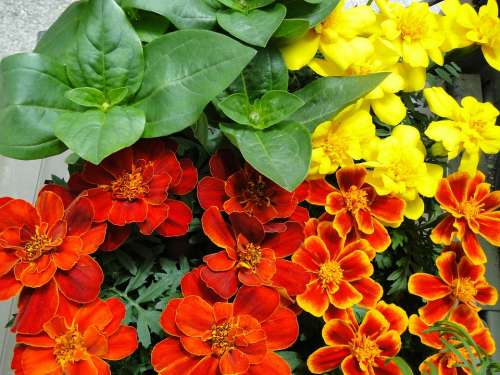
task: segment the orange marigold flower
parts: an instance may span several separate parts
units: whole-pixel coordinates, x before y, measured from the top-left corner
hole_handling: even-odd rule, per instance
[[[317,235],[312,235],[306,238],[304,244],[292,255],[292,261],[304,267],[312,275],[304,293],[297,296],[297,303],[301,308],[315,316],[319,317],[323,315],[331,303],[335,308],[342,309],[349,308],[356,304],[366,307],[374,307],[377,301],[382,297],[383,289],[379,284],[370,278],[374,271],[373,266],[370,261],[375,256],[375,251],[366,240],[358,240],[347,243],[345,238],[341,237],[329,221],[318,222],[314,219],[312,223],[305,224],[308,230],[316,224]]]
[[[118,298],[111,298],[105,301],[99,299],[89,304],[80,306],[62,299],[57,315],[43,325],[43,331],[36,335],[17,335],[16,339],[17,345],[11,367],[16,375],[48,374],[53,375],[73,374],[98,375],[111,375],[109,365],[103,360],[121,360],[134,352],[138,345],[136,331],[133,327],[120,325],[125,316],[125,305]]]
[[[213,206],[204,212],[201,220],[203,229],[212,242],[225,249],[216,253],[205,256],[204,260],[207,265],[201,268],[201,277],[205,283],[219,295],[226,299],[232,297],[237,291],[239,283],[250,286],[265,285],[285,289],[289,296],[294,296],[303,292],[309,280],[309,275],[302,266],[284,259],[292,254],[302,244],[304,237],[302,226],[295,222],[288,222],[283,224],[283,231],[275,232],[266,232],[263,225],[256,218],[244,213],[233,213],[229,215],[231,225],[225,222],[218,208]]]
[[[71,176],[69,186],[73,191],[84,194],[93,202],[95,209],[95,222],[109,221],[113,226],[115,248],[125,241],[131,231],[128,225],[136,222],[142,234],[149,235],[154,231],[165,237],[185,235],[192,220],[191,208],[180,200],[172,199],[172,195],[186,195],[195,188],[197,181],[197,171],[190,159],[178,160],[176,154],[177,145],[172,142],[155,139],[141,141],[106,158],[98,166],[86,162],[82,172]]]
[[[50,191],[42,191],[39,195],[35,206],[21,199],[2,198],[0,205],[0,300],[11,298],[21,292],[19,311],[15,325],[17,331],[23,333],[38,333],[44,323],[55,315],[58,305],[58,291],[62,292],[66,297],[77,302],[86,303],[93,301],[98,295],[103,279],[103,274],[99,264],[88,255],[95,252],[104,239],[106,230],[106,224],[93,225],[94,209],[89,199],[81,197],[72,202],[66,210],[60,196]]]
[[[486,256],[477,238],[478,234],[495,246],[500,246],[500,195],[500,191],[490,192],[490,185],[485,183],[485,175],[478,171],[472,179],[466,172],[456,172],[440,181],[435,197],[442,207],[449,214],[432,230],[431,239],[438,244],[450,245],[455,236],[461,241],[465,253],[474,264],[481,264],[487,261]]]
[[[489,331],[484,325],[477,313],[469,308],[465,305],[460,305],[450,314],[449,321],[460,325],[465,329],[480,348],[490,355],[496,351],[495,343]],[[444,349],[446,345],[441,341],[444,339],[454,346],[460,343],[451,338],[450,334],[444,334],[437,332],[425,332],[431,327],[416,315],[412,315],[409,320],[409,332],[420,337],[421,342],[425,345],[440,350]],[[428,373],[429,367],[427,363],[432,363],[438,370],[438,374],[455,375],[469,374],[468,372],[462,371],[459,366],[461,362],[459,358],[451,352],[445,351],[433,355],[428,358],[421,364],[419,368],[422,373]],[[464,347],[458,349],[465,358],[470,357]]]
[[[228,150],[220,150],[211,157],[209,163],[211,175],[200,180],[197,192],[199,202],[202,208],[207,209],[211,206],[215,206],[229,214],[235,212],[245,212],[255,217],[263,224],[277,218],[289,218],[294,221],[299,221],[294,217],[301,218],[303,222],[308,218],[307,209],[298,206],[298,201],[303,200],[301,188],[293,192],[288,192],[255,170],[246,162],[242,168],[238,162],[238,157]]]
[[[439,256],[436,260],[436,265],[438,270],[439,276],[423,273],[417,273],[410,276],[408,283],[408,289],[410,293],[417,295],[427,300],[427,304],[418,310],[423,321],[430,324],[442,319],[452,310],[458,305],[464,305],[473,310],[479,310],[478,304],[494,305],[498,299],[498,294],[496,289],[485,281],[485,265],[475,265],[465,256],[457,260],[457,253],[453,251],[446,251]]]
[[[383,251],[389,246],[391,239],[384,225],[396,227],[400,225],[404,218],[405,201],[397,197],[390,195],[382,196],[377,194],[374,188],[365,182],[367,171],[363,166],[353,166],[339,169],[336,173],[336,178],[340,189],[337,189],[323,179],[313,180],[308,181],[309,189],[307,201],[313,204],[324,205],[327,213],[334,216],[333,225],[342,237],[359,238],[366,239],[378,251]]]
[[[272,351],[285,349],[291,346],[298,337],[298,325],[296,316],[290,309],[280,306],[280,294],[271,288],[263,287],[241,287],[233,303],[221,302],[211,303],[196,295],[171,300],[161,317],[161,325],[166,332],[172,336],[162,341],[152,349],[152,363],[155,370],[161,374],[206,375],[231,375],[235,374],[258,375],[266,374],[289,375],[291,371],[287,363]]]
[[[331,371],[340,366],[343,374],[350,375],[372,374],[377,375],[392,375],[401,374],[398,366],[393,362],[386,361],[391,357],[395,356],[400,351],[401,345],[400,335],[407,329],[408,319],[405,311],[395,305],[379,302],[376,309],[369,310],[360,325],[354,320],[332,319],[327,322],[323,328],[322,335],[327,346],[320,348],[310,355],[307,361],[308,369],[315,374],[320,374]]]

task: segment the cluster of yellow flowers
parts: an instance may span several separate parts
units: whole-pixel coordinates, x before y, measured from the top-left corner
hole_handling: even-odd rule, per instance
[[[426,163],[426,151],[417,128],[400,123],[406,118],[406,108],[398,93],[422,91],[431,112],[443,119],[429,124],[424,134],[436,143],[433,149],[439,150],[450,159],[461,156],[460,169],[474,175],[480,158],[480,152],[494,154],[500,151],[500,127],[494,125],[499,112],[491,103],[481,103],[472,97],[465,97],[460,105],[440,87],[426,88],[426,73],[431,61],[439,65],[444,64],[444,53],[455,49],[479,44],[487,62],[495,69],[500,70],[500,22],[496,0],[490,0],[476,12],[472,6],[455,0],[445,0],[441,5],[442,14],[434,13],[425,2],[415,2],[405,8],[401,3],[375,0],[379,13],[367,5],[346,8],[342,0],[329,17],[296,42],[283,48],[282,52],[289,70],[297,70],[307,65],[320,76],[352,76],[383,72],[390,73],[379,86],[364,97],[344,110],[334,118],[319,125],[313,135],[313,154],[309,178],[319,178],[333,173],[338,169],[362,160],[370,170],[367,180],[380,194],[395,194],[406,201],[405,217],[416,220],[425,212],[422,197],[433,197],[444,170],[438,165]],[[371,112],[383,123],[393,126],[391,135],[383,139],[377,138]]]

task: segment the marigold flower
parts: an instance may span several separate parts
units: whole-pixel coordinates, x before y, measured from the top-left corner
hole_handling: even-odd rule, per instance
[[[343,374],[350,375],[372,374],[376,375],[397,374],[401,373],[398,366],[393,362],[388,362],[389,358],[394,356],[401,350],[401,340],[400,335],[407,329],[408,319],[404,310],[392,304],[390,305],[380,302],[375,309],[368,310],[360,326],[355,320],[330,319],[323,328],[322,335],[327,346],[320,348],[310,355],[307,361],[308,369],[315,374],[322,374],[333,370],[340,366]]]
[[[285,349],[291,346],[298,337],[298,325],[296,315],[287,308],[280,306],[280,297],[278,291],[265,287],[241,287],[233,303],[222,302],[210,303],[195,295],[171,300],[162,315],[161,324],[164,330],[171,336],[157,344],[152,350],[152,363],[155,370],[161,374],[212,375],[244,374],[253,375],[265,374],[290,375],[288,363],[272,351]]]
[[[476,312],[464,305],[460,305],[451,314],[448,320],[461,326],[465,329],[480,348],[490,355],[496,351],[496,347],[495,342],[490,333],[481,320]],[[417,315],[412,315],[409,320],[409,332],[414,335],[418,336],[424,345],[440,350],[444,349],[446,345],[441,341],[444,339],[454,346],[460,343],[453,340],[449,334],[441,334],[438,332],[425,332],[431,327]],[[429,367],[429,363],[434,365],[437,369],[439,374],[460,375],[469,373],[461,370],[460,365],[461,361],[453,352],[445,351],[433,355],[428,358],[420,365],[419,370],[423,373],[428,373]],[[464,347],[456,349],[466,358],[470,357]]]
[[[49,374],[53,375],[74,374],[97,375],[107,375],[111,374],[109,366],[104,360],[120,360],[132,354],[138,346],[136,332],[133,327],[120,325],[125,316],[125,305],[118,298],[111,298],[105,301],[99,299],[87,305],[79,306],[66,301],[62,301],[57,315],[43,325],[43,331],[36,335],[17,335],[16,340],[18,345],[15,350],[12,365],[15,375]]]
[[[410,276],[408,283],[408,291],[425,299],[428,303],[418,311],[422,320],[428,324],[432,324],[437,321],[443,319],[449,312],[454,310],[459,305],[465,305],[469,308],[475,311],[479,310],[478,304],[494,305],[498,299],[498,294],[496,289],[489,284],[484,277],[485,271],[484,265],[473,265],[467,257],[461,257],[459,260],[455,251],[448,251],[441,254],[436,260],[436,264],[439,276],[432,275],[424,273],[417,273]]]
[[[312,159],[309,174],[310,178],[316,178],[333,173],[340,167],[349,166],[354,164],[354,160],[358,160],[363,158],[363,150],[372,141],[376,139],[375,128],[371,116],[368,111],[364,110],[346,109],[330,121],[326,121],[316,127],[312,136]]]
[[[413,220],[419,219],[424,211],[424,204],[420,195],[427,197],[433,197],[436,192],[438,183],[442,176],[443,171],[441,166],[425,162],[426,151],[417,129],[407,125],[399,125],[393,129],[391,135],[372,144],[371,149],[366,156],[367,162],[363,164],[372,169],[368,174],[366,182],[374,187],[379,195],[387,195],[392,193],[406,201],[405,216]]]
[[[429,64],[429,58],[438,65],[442,65],[444,60],[440,47],[444,41],[444,36],[440,26],[439,16],[431,11],[428,4],[424,2],[416,2],[411,4],[407,7],[397,2],[388,2],[385,0],[375,0],[382,13],[387,19],[383,20],[380,26],[382,31],[382,36],[381,41],[394,50],[403,60],[406,63],[413,67],[427,67]]]
[[[335,308],[343,309],[349,308],[356,304],[366,307],[374,307],[377,301],[382,297],[383,291],[382,287],[370,278],[374,270],[370,260],[375,256],[375,251],[366,240],[362,240],[346,243],[346,239],[341,237],[333,227],[330,221],[317,222],[317,234],[307,237],[302,247],[293,254],[292,261],[301,265],[311,274],[311,279],[304,293],[297,296],[297,303],[301,308],[315,316],[319,317],[323,315],[331,303]]]
[[[441,8],[445,14],[443,25],[444,24],[446,39],[442,49],[448,51],[457,48],[462,48],[474,44],[479,45],[486,60],[490,66],[497,70],[500,70],[500,20],[498,17],[498,6],[496,0],[488,0],[487,4],[480,7],[477,13],[469,3],[461,3],[457,0],[446,0],[442,3]]]
[[[432,231],[431,238],[437,244],[449,245],[456,236],[461,241],[465,254],[473,264],[485,263],[487,259],[478,239],[478,234],[495,246],[500,246],[500,232],[499,227],[500,209],[500,191],[490,192],[490,185],[484,182],[486,177],[479,170],[472,179],[466,172],[456,172],[441,180],[435,198],[448,214]]]
[[[35,207],[22,199],[2,198],[0,204],[0,300],[11,298],[21,292],[19,313],[16,320],[15,329],[22,333],[35,333],[41,330],[42,324],[54,316],[58,305],[58,290],[70,299],[82,303],[88,303],[96,298],[103,280],[103,274],[99,264],[88,255],[95,252],[104,239],[106,230],[106,224],[92,225],[94,210],[89,198],[81,197],[76,200],[65,210],[62,199],[52,191],[42,191],[38,197]],[[26,306],[29,300],[31,306]]]
[[[227,299],[233,296],[237,291],[239,283],[250,286],[266,285],[285,289],[290,297],[304,292],[309,276],[303,267],[284,259],[297,250],[303,241],[304,237],[302,226],[295,222],[288,222],[284,224],[284,230],[277,232],[266,232],[262,224],[255,218],[245,213],[233,213],[229,215],[231,225],[225,222],[218,208],[213,206],[204,212],[201,220],[204,233],[209,237],[211,241],[225,250],[204,256],[204,260],[207,266],[201,268],[201,279],[220,296]]]
[[[197,181],[197,171],[191,160],[187,159],[178,160],[175,154],[177,145],[156,139],[154,140],[142,140],[133,146],[122,150],[106,158],[97,166],[87,162],[81,173],[71,176],[69,184],[73,191],[80,191],[92,201],[96,210],[95,221],[100,222],[108,221],[115,226],[122,227],[136,222],[142,234],[149,235],[154,231],[164,236],[183,236],[187,231],[192,219],[192,213],[190,208],[180,200],[171,199],[170,194],[177,195],[185,195],[193,190]]]
[[[228,150],[220,150],[211,157],[209,163],[211,176],[207,176],[199,181],[197,194],[200,205],[204,209],[215,206],[229,214],[236,212],[245,212],[255,217],[263,224],[277,218],[289,218],[302,208],[298,206],[299,199],[298,188],[295,193],[287,191],[256,171],[247,162],[242,168],[234,154]]]
[[[463,152],[459,170],[474,174],[478,165],[481,151],[488,154],[497,154],[500,150],[500,126],[496,126],[496,120],[500,112],[490,103],[481,103],[471,96],[463,98],[460,105],[440,87],[426,88],[423,92],[431,111],[446,120],[435,121],[430,123],[425,133],[430,139],[441,142],[448,153],[448,159],[453,159]]]
[[[378,195],[373,187],[365,183],[367,172],[363,166],[353,166],[339,169],[336,173],[336,177],[339,189],[335,188],[323,179],[309,181],[309,193],[307,201],[313,204],[324,205],[327,213],[334,216],[332,225],[342,237],[358,238],[367,240],[376,251],[383,251],[389,246],[391,239],[384,224],[396,227],[400,225],[404,218],[405,201],[392,195],[384,196]]]

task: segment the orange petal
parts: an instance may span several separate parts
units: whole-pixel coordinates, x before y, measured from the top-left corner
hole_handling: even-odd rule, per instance
[[[358,229],[362,232],[366,234],[372,234],[374,231],[374,221],[372,217],[371,212],[367,210],[361,209],[362,210],[358,210],[355,214],[355,218],[357,225]]]
[[[41,221],[47,223],[50,227],[58,221],[62,219],[64,215],[64,206],[62,200],[56,193],[48,191],[43,191],[38,197],[36,203],[36,208],[40,216]]]
[[[369,310],[366,314],[360,326],[358,331],[359,333],[368,337],[376,337],[389,328],[389,322],[385,318],[379,311],[375,310]]]
[[[37,267],[31,267],[31,264],[22,271],[20,275],[20,280],[23,285],[28,287],[35,288],[41,287],[51,280],[54,276],[57,270],[57,267],[55,263],[50,257],[45,258],[43,257],[38,260],[39,264],[45,259],[49,259],[48,266],[41,270],[37,270]],[[25,263],[19,263],[15,268],[16,276],[20,267],[28,265]]]
[[[266,333],[267,339],[266,343],[269,350],[282,350],[291,346],[297,339],[299,332],[299,328],[296,316],[294,312],[287,308],[279,307],[267,320],[262,323],[262,328]]]
[[[308,357],[307,362],[308,369],[314,374],[321,374],[332,371],[337,368],[346,357],[350,356],[350,350],[348,346],[339,346],[337,347],[324,347],[320,348],[314,352]],[[346,372],[343,373],[350,375],[350,374]]]
[[[55,345],[55,341],[44,332],[37,335],[24,335],[20,334],[16,335],[16,344],[23,344],[29,346],[44,348],[53,348]]]
[[[180,343],[179,339],[175,338],[167,338],[154,346],[151,355],[151,360],[153,368],[158,372],[162,374],[185,374],[197,364],[199,360],[183,350]]]
[[[66,322],[65,318],[61,316],[55,316],[50,320],[43,325],[44,331],[53,339],[55,339],[66,334],[70,328],[67,326],[72,324],[72,321]]]
[[[329,305],[329,299],[327,294],[321,284],[318,280],[314,280],[308,284],[304,293],[297,296],[296,299],[298,305],[304,310],[317,317],[321,317],[325,312]]]
[[[23,370],[27,375],[45,375],[60,368],[53,353],[53,349],[49,349],[35,348],[29,347],[24,350],[21,361]]]
[[[234,268],[227,271],[215,272],[211,270],[206,266],[202,266],[200,274],[201,278],[206,285],[207,286],[223,299],[229,299],[237,292],[238,288],[238,283],[237,272]]]
[[[320,265],[329,261],[330,259],[329,252],[325,244],[320,237],[316,236],[311,236],[305,239],[305,240],[303,249],[307,252],[312,259],[315,264]]]
[[[390,331],[383,333],[376,338],[375,341],[381,351],[380,355],[383,356],[392,357],[396,355],[400,351],[401,347],[401,341],[400,334],[394,330],[390,330]]]
[[[330,346],[348,346],[354,338],[355,336],[352,325],[345,321],[338,319],[332,319],[327,322],[324,326],[322,330],[322,336],[326,344]]]
[[[344,309],[349,308],[358,303],[364,298],[350,283],[345,281],[341,281],[338,286],[338,290],[332,295],[329,295],[331,303],[336,307],[340,309]]]
[[[425,323],[420,317],[416,315],[412,315],[409,319],[409,331],[411,334],[419,336],[421,341],[423,344],[437,349],[441,349],[443,347],[443,343],[441,341],[440,336],[438,332],[433,332],[429,333],[425,332],[431,327]]]
[[[498,300],[498,292],[496,288],[490,285],[485,281],[481,281],[476,284],[476,293],[475,298],[479,303],[489,305],[495,305]]]
[[[332,224],[333,226],[338,232],[341,237],[346,237],[347,234],[351,231],[354,224],[353,218],[352,217],[350,213],[345,209],[342,210],[336,214],[334,220]]]
[[[86,360],[80,360],[74,363],[68,362],[63,370],[64,374],[71,375],[79,375],[83,374],[90,375],[98,375],[97,369],[94,364],[90,359]]]
[[[65,270],[69,270],[75,266],[79,259],[81,251],[83,247],[83,242],[81,238],[74,236],[68,236],[64,238],[63,242],[56,250],[53,254],[53,258],[58,268]]]
[[[190,372],[189,371],[189,375],[202,375],[215,374],[217,373],[217,369],[219,365],[219,359],[212,356],[206,356],[194,366],[192,368]],[[166,371],[165,375],[169,374]]]
[[[243,315],[249,315],[262,322],[269,318],[278,307],[280,302],[280,294],[273,289],[266,287],[242,287],[238,292],[234,301],[234,316]]]
[[[181,336],[180,339],[181,344],[184,349],[191,354],[197,356],[202,356],[211,355],[212,351],[212,347],[210,342],[201,340],[203,339],[197,337]]]
[[[342,373],[348,375],[366,375],[368,371],[364,371],[360,369],[358,361],[357,361],[353,355],[349,355],[342,361],[341,365]]]
[[[461,304],[454,308],[451,313],[449,319],[451,321],[460,324],[465,327],[468,332],[472,332],[483,327],[483,324],[478,314],[478,312],[472,309],[466,305]]]
[[[496,351],[496,344],[490,332],[487,328],[483,328],[471,335],[473,339],[487,354],[491,355],[495,353]]]
[[[336,191],[336,189],[324,179],[315,179],[307,181],[309,189],[308,191],[308,195],[306,199],[309,203],[316,205],[325,205],[328,195],[332,192]]]
[[[296,251],[292,256],[292,262],[297,264],[301,266],[305,269],[310,272],[318,272],[320,267],[320,264],[316,263],[316,259],[312,257],[308,251],[307,251],[302,247]]]
[[[426,324],[432,324],[437,321],[443,319],[451,309],[453,307],[455,300],[449,296],[444,298],[427,302],[427,304],[418,310],[420,316]]]
[[[111,311],[106,302],[99,299],[89,304],[83,305],[76,313],[74,320],[78,325],[79,329],[83,332],[92,326],[95,325],[98,329],[102,330],[113,320],[113,315]]]
[[[276,259],[276,272],[272,278],[272,282],[274,286],[285,288],[289,296],[294,296],[304,292],[308,283],[310,280],[310,275],[301,265],[282,259]]]
[[[218,207],[219,209],[223,209],[223,204],[228,198],[225,191],[225,181],[221,179],[208,176],[200,180],[198,184],[197,191],[197,197],[201,207],[204,209],[207,209],[212,206]]]
[[[261,375],[265,374],[274,375],[290,375],[291,371],[289,366],[283,358],[276,354],[269,351],[261,363],[253,365],[251,365],[246,375]]]
[[[89,354],[97,356],[101,356],[108,351],[108,341],[106,336],[95,326],[92,326],[85,330],[84,334],[84,338],[85,346]]]
[[[104,241],[106,237],[107,227],[108,226],[104,223],[93,226],[89,231],[84,234],[80,235],[83,242],[82,250],[81,251],[85,254],[90,254],[95,252]]]
[[[359,303],[359,305],[365,307],[369,308],[373,308],[382,297],[383,295],[383,289],[381,285],[370,278],[364,278],[349,283],[362,295],[363,299]]]
[[[373,220],[373,226],[374,230],[372,234],[361,233],[359,234],[360,238],[366,240],[377,252],[381,252],[387,249],[391,242],[391,239],[388,233],[386,228],[377,220]]]
[[[135,328],[128,326],[121,326],[113,335],[108,338],[108,352],[100,357],[110,360],[119,360],[129,356],[136,350],[138,346],[137,335]]]
[[[198,267],[185,274],[181,280],[181,291],[183,296],[195,295],[199,296],[208,302],[212,304],[218,301],[222,301],[223,299],[210,289],[206,285],[201,278],[201,267]]]
[[[458,273],[456,261],[456,253],[452,251],[448,251],[440,254],[436,259],[436,265],[440,276],[447,284],[451,285],[454,279],[458,278]]]
[[[232,303],[228,303],[216,302],[213,307],[214,311],[214,315],[216,323],[222,321],[228,320],[229,319],[234,315],[233,310],[233,305]]]
[[[339,232],[335,229],[332,223],[327,221],[323,221],[317,224],[317,232],[319,236],[322,240],[326,246],[328,250],[330,255],[330,259],[336,259],[339,254],[343,251],[346,240],[340,236]]]
[[[20,199],[11,199],[0,207],[0,230],[11,227],[21,227],[26,226],[33,229],[36,225],[40,225],[40,218],[35,208],[29,203]]]
[[[0,300],[6,300],[11,298],[17,295],[21,291],[23,284],[16,280],[13,271],[0,276]]]
[[[208,331],[209,331],[215,322],[213,312],[213,307],[200,297],[196,296],[187,296],[180,302],[176,312],[175,319],[177,327],[187,336],[202,337]]]
[[[346,206],[343,195],[340,192],[334,191],[327,195],[325,206],[325,210],[328,214],[335,215],[346,208]]]
[[[225,250],[212,254],[207,255],[202,259],[208,266],[212,271],[227,271],[234,267],[236,262],[228,257],[227,252]]]
[[[98,375],[111,375],[111,372],[110,367],[106,362],[95,356],[94,355],[91,359],[93,364],[97,370]]]
[[[119,299],[115,297],[112,297],[105,301],[106,305],[111,312],[113,317],[110,323],[107,324],[103,331],[107,336],[114,334],[118,329],[120,327],[121,323],[125,318],[126,312],[125,304]]]
[[[374,271],[373,265],[371,264],[370,260],[365,252],[357,250],[350,253],[338,261],[343,273],[343,280],[348,281],[352,281],[368,277],[372,275]]]
[[[433,275],[422,273],[416,273],[411,275],[408,281],[408,289],[409,293],[419,296],[429,301],[432,301],[440,299],[450,294],[451,290],[449,286],[445,283],[438,277]]]
[[[244,374],[248,369],[250,365],[247,357],[244,353],[237,349],[233,349],[224,353],[221,357],[219,361],[219,369],[223,375]]]
[[[408,318],[406,312],[400,307],[394,304],[388,304],[383,301],[377,302],[376,310],[382,313],[382,314],[389,323],[389,330],[395,330],[401,334],[407,329],[408,323]]]
[[[389,223],[393,225],[397,225],[403,221],[404,217],[404,212],[406,204],[404,200],[400,198],[391,195],[387,196],[379,196],[377,195],[374,200],[370,205],[370,210],[372,215],[386,223]]]
[[[201,221],[204,233],[210,238],[210,240],[218,246],[224,248],[231,248],[235,246],[235,240],[234,235],[230,227],[224,220],[218,208],[213,206],[204,211]]]
[[[175,317],[177,309],[180,303],[184,299],[180,298],[174,298],[169,301],[165,309],[161,315],[160,320],[160,324],[164,331],[170,335],[179,337],[182,336],[182,332],[178,329],[175,323]]]
[[[462,237],[462,246],[465,253],[467,257],[471,260],[473,264],[478,264],[476,265],[482,264],[488,262],[485,254],[476,235],[473,232],[466,228]]]

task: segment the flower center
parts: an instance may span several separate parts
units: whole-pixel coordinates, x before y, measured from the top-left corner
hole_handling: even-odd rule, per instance
[[[350,76],[365,75],[369,74],[373,72],[373,67],[369,65],[352,65],[346,69],[345,73]]]
[[[55,339],[54,355],[56,359],[60,366],[64,368],[64,367],[68,362],[72,363],[79,359],[86,350],[84,339],[80,332],[75,328],[71,328],[66,334],[60,336]]]
[[[410,6],[402,11],[397,20],[397,27],[401,34],[401,39],[411,41],[415,41],[423,39],[427,33],[433,29],[431,20],[430,16],[426,11],[418,10]]]
[[[367,337],[363,335],[355,338],[351,343],[351,349],[352,353],[358,361],[362,370],[369,366],[375,365],[375,360],[381,353],[381,351],[376,343]]]
[[[333,261],[329,261],[321,265],[318,276],[322,283],[323,288],[325,288],[332,284],[336,286],[339,284],[343,277],[343,270],[337,262]]]
[[[210,340],[212,345],[212,352],[219,356],[221,356],[227,351],[235,347],[234,338],[234,333],[235,327],[233,323],[229,322],[225,322],[221,324],[217,324],[212,327]]]
[[[32,262],[36,260],[41,257],[45,253],[58,246],[62,243],[62,238],[54,241],[46,234],[46,224],[43,228],[39,226],[35,226],[35,234],[25,243],[24,248],[19,255],[24,262]]]
[[[461,211],[464,216],[468,219],[474,219],[481,213],[482,205],[475,201],[467,201],[461,204]]]
[[[459,278],[452,281],[452,287],[453,293],[456,297],[458,299],[464,303],[470,303],[474,301],[477,291],[474,282],[470,278],[466,277],[467,278]]]
[[[238,246],[238,250],[239,264],[240,267],[253,270],[255,273],[256,269],[256,266],[259,264],[262,257],[261,247],[253,243],[249,243],[247,244]]]
[[[132,172],[123,174],[111,183],[111,187],[112,193],[114,198],[119,199],[132,201],[143,196],[149,192],[149,186],[145,183],[143,179],[142,168],[137,168],[133,166],[132,168]]]
[[[343,193],[345,203],[348,211],[355,212],[361,209],[365,209],[368,207],[368,203],[367,192],[364,190],[360,189],[355,186],[351,186],[347,192]]]
[[[271,202],[268,192],[267,185],[263,177],[260,174],[256,180],[248,180],[245,190],[243,194],[243,199],[241,203],[245,210],[251,210],[249,206],[253,205],[260,206],[270,206]]]
[[[323,151],[334,164],[343,165],[342,161],[346,158],[346,151],[347,147],[345,142],[337,142],[330,140],[326,141],[328,142],[323,143],[322,147]]]

